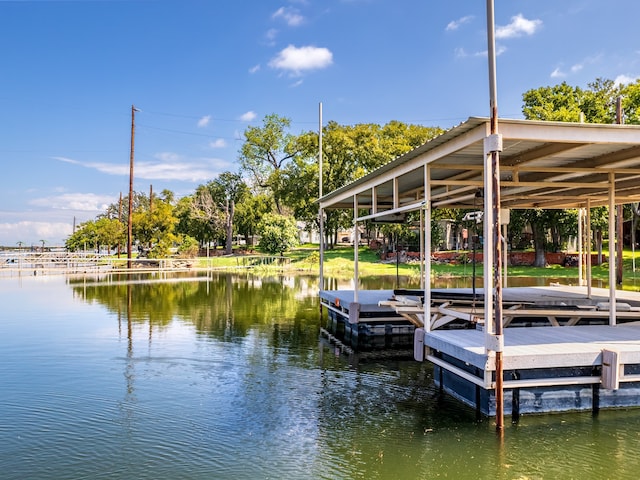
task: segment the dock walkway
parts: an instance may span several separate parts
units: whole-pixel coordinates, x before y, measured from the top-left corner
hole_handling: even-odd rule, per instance
[[[557,287],[521,287],[504,289],[503,300],[513,307],[503,310],[504,336],[503,359],[505,396],[505,408],[513,414],[558,411],[640,406],[640,292],[617,291],[617,325],[609,326],[608,289],[593,289],[589,299],[584,288],[562,286]],[[406,307],[389,304],[394,297],[393,290],[359,291],[355,303],[353,291],[321,292],[322,306],[330,306],[339,323],[341,314],[346,333],[364,332],[375,336],[376,332],[389,334],[389,322],[393,321],[396,329],[403,328],[414,336],[414,356],[433,363],[435,383],[443,390],[486,415],[496,414],[494,392],[496,380],[495,352],[487,351],[481,305],[470,316],[468,300],[471,289],[432,290],[432,312],[434,317],[442,317],[438,305],[446,305],[445,311],[459,321],[466,318],[475,320],[453,324],[441,323],[439,328],[426,331],[401,314],[407,309],[422,310],[417,305]],[[481,303],[483,299],[479,290],[476,300]]]

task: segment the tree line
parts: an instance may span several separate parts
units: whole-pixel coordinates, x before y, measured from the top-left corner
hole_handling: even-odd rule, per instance
[[[238,154],[240,172],[223,172],[218,177],[198,186],[192,194],[176,199],[172,191],[164,190],[159,194],[135,192],[132,204],[132,233],[134,246],[153,258],[163,258],[176,251],[186,256],[195,255],[204,245],[223,246],[225,253],[232,253],[233,238],[241,237],[249,247],[257,235],[260,239],[260,247],[268,253],[282,253],[297,244],[300,224],[307,230],[318,230],[319,225],[317,200],[319,193],[318,132],[308,131],[295,135],[290,132],[291,122],[287,117],[272,114],[265,117],[261,126],[249,126],[244,132],[244,141]],[[323,127],[323,182],[325,191],[330,191],[350,182],[442,133],[441,128],[409,125],[394,120],[383,126],[375,124],[341,125],[332,121]],[[128,219],[128,196],[111,205],[93,220],[81,224],[66,242],[66,247],[72,251],[105,248],[113,250],[125,245]],[[327,212],[325,220],[326,243],[330,248],[337,243],[339,230],[351,228],[352,217],[345,212]]]
[[[135,192],[132,204],[132,230],[135,247],[152,257],[163,258],[176,251],[186,256],[193,256],[205,245],[224,248],[225,253],[232,253],[233,239],[240,237],[250,247],[255,236],[260,237],[259,246],[268,253],[282,253],[297,244],[299,227],[317,231],[319,226],[317,198],[319,194],[318,132],[310,131],[292,134],[290,119],[276,114],[264,116],[261,126],[249,126],[244,132],[244,141],[238,153],[239,172],[222,172],[218,177],[198,186],[192,194],[176,199],[172,191],[164,190],[159,194]],[[385,125],[371,124],[342,125],[330,120],[323,128],[323,191],[329,192],[349,183],[442,133],[443,129],[391,121]],[[621,98],[624,123],[640,124],[640,81],[624,85],[605,79],[597,79],[584,89],[566,83],[529,90],[523,94],[523,116],[528,119],[574,122],[616,123],[616,99]],[[560,250],[569,236],[577,234],[577,210],[538,210],[512,211],[509,238],[512,248],[534,246],[538,264],[543,263],[545,250]],[[111,205],[93,220],[81,224],[66,241],[66,247],[71,250],[107,248],[113,251],[126,243],[129,201],[126,197]],[[408,222],[404,225],[364,226],[368,237],[385,236],[391,244],[416,242],[417,235]],[[342,210],[325,211],[325,245],[331,249],[338,241],[339,231],[352,228],[352,215]],[[437,221],[443,217],[453,221],[454,229],[462,230],[465,211],[442,209],[434,213],[432,229],[434,243],[441,237]],[[592,209],[592,226],[596,240],[601,242],[607,225],[607,208]],[[632,220],[634,233],[640,210],[638,205],[625,206],[625,217]],[[532,239],[522,235],[528,225]]]

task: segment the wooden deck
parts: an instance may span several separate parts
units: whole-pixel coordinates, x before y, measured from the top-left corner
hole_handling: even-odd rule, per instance
[[[504,337],[503,358],[504,388],[513,394],[506,403],[513,414],[617,407],[640,406],[640,292],[617,291],[616,326],[609,326],[609,290],[592,288],[592,296],[588,299],[585,287],[511,287],[504,290],[503,301],[511,306],[503,309]],[[432,290],[432,313],[442,327],[426,331],[422,328],[415,328],[416,359],[424,358],[434,364],[434,380],[444,390],[487,415],[493,415],[496,374],[495,353],[487,350],[482,313],[482,290],[476,291],[478,306],[469,304],[470,289]],[[358,325],[402,320],[409,310],[417,319],[422,309],[416,304],[393,305],[393,291],[358,291],[358,302],[354,302],[354,291],[321,292],[324,307],[330,300],[335,314],[342,314],[348,330],[356,331]],[[442,319],[452,317],[458,323],[446,324]]]
[[[601,354],[604,349],[619,351],[619,361],[624,364],[640,363],[640,325],[593,326],[553,327],[527,327],[506,329],[504,339],[503,361],[505,370],[548,368],[558,368],[584,366],[599,366],[602,362]],[[486,354],[484,346],[484,332],[477,330],[436,330],[425,334],[425,345],[481,369],[495,370],[495,358]]]

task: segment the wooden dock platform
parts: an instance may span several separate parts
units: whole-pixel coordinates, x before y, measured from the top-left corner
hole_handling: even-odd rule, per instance
[[[503,376],[505,396],[505,411],[515,416],[525,413],[536,413],[640,406],[640,292],[617,291],[617,325],[609,326],[608,289],[593,289],[589,299],[584,288],[562,286],[557,287],[522,287],[505,289],[503,300],[512,307],[503,309],[504,338],[503,357]],[[328,308],[334,325],[342,323],[347,340],[361,334],[376,339],[367,343],[368,347],[407,344],[399,341],[380,340],[380,336],[402,335],[413,338],[416,359],[430,361],[434,366],[434,381],[441,389],[487,416],[495,415],[496,352],[487,350],[481,306],[476,309],[469,306],[470,289],[453,289],[444,291],[432,290],[432,313],[434,318],[443,318],[439,306],[446,305],[445,312],[456,319],[456,323],[441,323],[440,328],[424,329],[402,316],[404,302],[393,307],[394,291],[359,291],[355,303],[353,291],[321,292],[322,305]],[[477,301],[482,303],[482,292],[478,291]],[[411,309],[417,312],[422,308],[415,305]]]

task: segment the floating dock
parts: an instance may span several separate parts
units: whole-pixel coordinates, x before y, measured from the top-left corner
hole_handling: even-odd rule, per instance
[[[528,411],[558,411],[587,408],[640,406],[640,390],[635,376],[639,370],[640,339],[633,324],[640,320],[640,301],[616,290],[619,256],[615,253],[623,237],[616,238],[617,205],[640,202],[640,126],[498,119],[493,109],[491,118],[472,118],[319,199],[322,239],[324,211],[345,211],[353,216],[354,231],[366,223],[420,224],[421,280],[428,287],[431,275],[433,212],[440,208],[466,210],[475,222],[482,223],[482,294],[470,296],[464,292],[452,292],[449,298],[440,298],[441,293],[427,287],[423,292],[398,292],[391,298],[385,292],[376,304],[357,291],[335,305],[336,294],[321,292],[322,302],[336,319],[343,319],[345,331],[367,333],[367,328],[389,329],[414,328],[415,359],[434,363],[439,387],[488,415],[495,415],[497,429],[502,430],[504,406],[515,416]],[[585,285],[581,291],[513,291],[507,288],[508,273],[506,255],[511,210],[578,208],[578,285]],[[608,292],[592,290],[591,259],[591,211],[598,206],[608,207]],[[358,238],[354,240],[354,286],[358,283]],[[369,311],[369,306],[389,308],[384,311]],[[323,250],[321,241],[320,256],[321,286]],[[515,329],[522,338],[516,342]]]
[[[505,289],[503,317],[504,330],[503,363],[504,403],[505,412],[517,418],[520,414],[582,410],[597,411],[602,408],[640,407],[640,293],[621,291],[617,294],[616,325],[610,325],[609,290],[593,289],[589,298],[584,288],[564,286],[553,287],[522,287]],[[475,293],[468,289],[432,290],[431,329],[424,328],[419,292],[382,290],[357,292],[358,303],[354,291],[324,291],[320,294],[322,306],[328,310],[329,330],[356,349],[397,348],[412,346],[416,360],[426,360],[433,364],[435,384],[442,390],[487,416],[495,416],[495,393],[496,375],[495,352],[486,348],[481,290]]]

